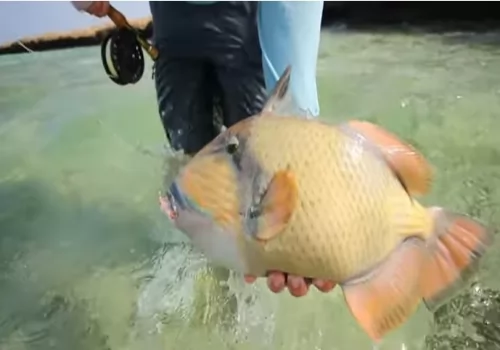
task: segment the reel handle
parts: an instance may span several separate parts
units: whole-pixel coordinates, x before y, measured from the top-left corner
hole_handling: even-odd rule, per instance
[[[107,15],[114,23],[118,28],[125,28],[131,30],[135,35],[142,48],[146,51],[153,61],[157,60],[158,54],[158,50],[139,34],[136,29],[131,26],[124,15],[119,11],[111,5],[110,6]]]

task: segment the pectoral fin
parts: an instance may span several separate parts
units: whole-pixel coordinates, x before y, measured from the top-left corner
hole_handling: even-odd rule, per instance
[[[293,173],[287,169],[276,173],[271,180],[259,206],[259,211],[257,227],[255,238],[261,241],[267,241],[278,235],[287,225],[292,217],[296,207],[298,199],[298,190],[296,180]]]

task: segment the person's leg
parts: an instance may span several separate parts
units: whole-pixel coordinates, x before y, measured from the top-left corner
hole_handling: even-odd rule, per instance
[[[221,104],[222,123],[225,127],[229,127],[241,120],[260,112],[266,99],[266,92],[262,66],[260,45],[258,38],[256,18],[258,3],[254,2],[242,1],[238,2],[220,2],[214,10],[218,10],[218,15],[211,23],[214,33],[211,43],[211,47],[207,50],[208,58],[214,66],[218,86],[215,90],[217,99]],[[230,272],[227,268],[211,266],[209,270],[219,283],[217,298],[224,299],[224,322],[230,322],[237,314],[237,299],[230,291],[226,283],[229,278]]]
[[[180,59],[159,59],[156,64],[155,75],[158,104],[161,120],[171,147],[175,151],[182,151],[184,156],[177,155],[168,157],[163,182],[163,189],[168,188],[180,169],[191,157],[216,136],[217,132],[213,124],[214,102],[213,92],[217,92],[216,79],[216,74],[213,70],[213,66],[205,63],[200,60]],[[197,279],[196,289],[203,289],[203,294],[199,290],[195,291],[195,296],[203,295],[203,300],[209,294],[210,300],[219,301],[217,307],[203,303],[196,303],[196,314],[204,314],[210,306],[211,321],[226,324],[230,323],[235,314],[236,306],[236,300],[230,293],[224,282],[229,279],[229,270],[209,265],[206,270],[201,271]]]
[[[212,105],[212,97],[208,79],[208,65],[199,59],[181,59],[164,57],[160,56],[155,66],[155,79],[158,105],[161,120],[170,145],[174,151],[182,151],[188,155],[192,155],[198,151],[216,136],[216,132],[213,126]]]
[[[242,67],[233,67],[229,68],[219,67],[217,70],[218,79],[221,86],[222,95],[221,95],[224,125],[228,127],[250,116],[258,114],[263,108],[267,96],[261,64],[255,64]]]
[[[289,1],[262,1],[259,5],[259,13],[258,17],[259,35],[262,50],[265,81],[268,91],[272,90],[280,76],[289,64],[292,68],[290,90],[296,107],[310,116],[319,116],[319,107],[316,82],[316,67],[319,48],[323,1],[299,1],[295,2]]]
[[[215,137],[216,131],[213,125],[212,102],[212,91],[209,79],[209,66],[200,59],[172,58],[161,54],[155,64],[155,84],[159,114],[166,135],[173,154],[165,159],[165,168],[163,172],[163,183],[164,189],[168,188],[180,169],[185,164],[187,160]]]
[[[161,113],[167,112],[162,118],[173,149],[182,149],[188,154],[195,153],[216,136],[218,130],[214,128],[214,113],[217,100],[221,101],[224,124],[260,111],[265,93],[258,37],[256,27],[256,17],[257,3],[242,2],[223,2],[207,5],[195,5],[187,3],[161,2],[151,3],[156,34],[155,40],[164,42],[165,51],[170,56],[195,58],[211,62],[202,75],[196,66],[191,72],[185,72],[182,66],[170,66],[170,70],[178,69],[178,73],[167,70],[169,74],[164,74],[158,63],[156,70],[158,99]],[[212,297],[222,302],[217,306],[219,318],[227,320],[236,317],[236,298],[230,292],[225,282],[229,277],[229,270],[221,267],[209,266],[202,278],[200,288],[209,289]],[[252,72],[238,75],[230,73],[243,67],[242,71],[246,72],[250,57],[256,57],[258,61],[251,64]],[[195,84],[194,79],[203,80],[204,84]],[[183,135],[173,139],[179,134],[177,130],[183,130]],[[192,127],[185,124],[196,121]],[[249,32],[248,28],[253,28],[253,34]],[[248,26],[249,22],[253,22],[253,27]],[[236,90],[227,94],[228,89]],[[171,167],[170,174],[175,170]],[[254,44],[247,44],[252,40]],[[160,49],[160,61],[162,53]]]
[[[263,73],[262,56],[258,35],[257,20],[258,2],[241,2],[224,5],[228,14],[239,20],[226,21],[232,25],[223,24],[230,35],[220,38],[218,45],[225,47],[231,47],[236,44],[240,49],[237,58],[215,50],[211,54],[210,59],[214,63],[221,90],[221,100],[225,126],[229,127],[241,120],[260,112],[267,98]]]

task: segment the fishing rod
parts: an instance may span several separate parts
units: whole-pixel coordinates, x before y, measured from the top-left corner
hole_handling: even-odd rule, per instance
[[[155,62],[159,54],[157,48],[152,45],[141,33],[130,24],[125,16],[110,4],[107,15],[118,29],[111,32],[105,37],[101,45],[101,57],[104,68],[108,76],[111,80],[119,85],[135,84],[141,79],[144,71],[144,57],[141,48],[144,49],[152,60]]]

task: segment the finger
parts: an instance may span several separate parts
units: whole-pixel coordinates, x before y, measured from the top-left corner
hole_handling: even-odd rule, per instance
[[[336,283],[332,281],[328,280],[316,279],[313,282],[313,283],[318,290],[326,293],[331,291],[336,285]]]
[[[292,275],[288,275],[287,280],[287,285],[289,290],[291,294],[292,295],[296,297],[301,297],[306,295],[309,289],[307,284],[304,278],[297,276]]]
[[[278,272],[270,272],[268,275],[267,279],[267,283],[268,287],[272,292],[276,293],[280,293],[285,288],[286,284],[286,278],[285,274]]]
[[[246,283],[250,284],[255,282],[257,278],[256,276],[250,275],[244,275],[244,279]]]
[[[85,11],[94,16],[97,16],[97,12],[99,5],[99,3],[94,1],[87,9],[87,10]]]
[[[99,5],[96,10],[96,16],[101,17],[103,17],[107,15],[108,11],[107,3],[105,2],[99,2]]]
[[[102,7],[103,15],[107,15],[109,12],[110,7],[110,3],[108,1],[104,1]]]
[[[102,11],[104,10],[104,3],[100,1],[94,1],[89,7],[87,11],[89,13],[97,17],[102,17],[106,15],[107,14],[107,10],[106,12]]]

